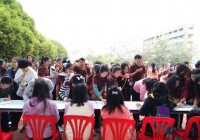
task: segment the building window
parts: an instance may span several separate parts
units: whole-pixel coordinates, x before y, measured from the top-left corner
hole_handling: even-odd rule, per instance
[[[180,28],[179,31],[183,31],[183,28]]]

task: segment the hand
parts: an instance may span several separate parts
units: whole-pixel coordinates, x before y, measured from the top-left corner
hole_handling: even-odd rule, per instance
[[[124,76],[125,79],[129,78],[129,74],[127,72]]]
[[[106,103],[106,99],[101,99],[101,102],[102,100],[105,104]]]
[[[64,102],[71,102],[71,99],[65,98],[64,97]]]
[[[183,103],[177,103],[177,107],[181,108],[182,106],[183,108]]]
[[[197,105],[193,105],[194,110],[195,109],[198,109],[198,106]]]
[[[123,89],[120,87],[117,88],[121,91]]]
[[[141,107],[141,104],[140,103],[136,103],[137,110],[138,109],[142,108]]]
[[[12,99],[8,98],[5,98],[4,101],[10,101]]]
[[[26,82],[22,82],[21,85],[22,88],[24,88],[28,85],[27,84]]]
[[[137,73],[142,71],[144,69],[140,68],[136,70]]]

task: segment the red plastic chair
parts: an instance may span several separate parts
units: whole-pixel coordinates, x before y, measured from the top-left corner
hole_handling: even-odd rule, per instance
[[[102,139],[105,140],[106,140],[106,131],[107,131],[109,127],[110,129],[112,133],[113,134],[109,134],[112,135],[114,140],[124,140],[127,138],[125,137],[130,128],[133,129],[129,132],[131,132],[131,136],[133,139],[134,128],[135,130],[135,124],[136,124],[135,120],[131,119],[120,119],[108,118],[103,120],[103,130]]]
[[[1,131],[1,128],[0,128],[0,140],[13,140],[13,136],[12,133],[10,133],[8,132],[8,133],[7,132],[6,133]],[[0,126],[1,127],[1,126]]]
[[[89,124],[91,124],[90,135],[89,140],[93,140],[93,136],[94,124],[94,117],[83,116],[69,115],[65,115],[64,118],[64,126],[65,140],[69,140],[67,139],[66,128],[67,124],[70,125],[70,126],[72,130],[73,136],[73,140],[83,140],[84,133],[86,128]]]
[[[187,123],[185,130],[178,130],[174,132],[175,136],[177,136],[177,135],[181,137],[185,140],[193,140],[189,138],[188,137],[193,123],[196,123],[198,130],[198,139],[196,140],[200,140],[200,116],[196,116],[191,118],[190,118],[188,122]]]
[[[175,121],[173,118],[159,117],[145,117],[143,120],[142,126],[142,130],[140,134],[140,132],[138,132],[138,139],[145,140],[164,140],[162,139],[166,140],[170,139],[172,135],[166,135],[165,137],[165,135],[167,131],[170,127],[173,128]],[[149,124],[151,126],[152,130],[152,135],[153,135],[152,137],[145,135],[145,132],[147,124]]]
[[[51,123],[52,135],[52,140],[59,140],[60,136],[58,131],[56,129],[56,120],[53,116],[39,115],[24,115],[23,118],[24,124],[29,126],[31,130],[33,136],[33,140],[43,140],[43,137],[45,129],[49,123],[50,125]],[[26,139],[29,140],[29,139],[26,133]]]

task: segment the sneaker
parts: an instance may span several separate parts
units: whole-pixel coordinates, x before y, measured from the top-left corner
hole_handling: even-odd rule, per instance
[[[58,126],[59,132],[62,133],[64,132],[64,130],[62,126]]]

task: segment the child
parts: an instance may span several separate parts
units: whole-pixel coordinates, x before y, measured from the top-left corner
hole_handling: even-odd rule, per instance
[[[104,105],[102,109],[101,114],[103,120],[107,118],[112,118],[129,119],[133,119],[132,115],[129,110],[124,104],[123,94],[122,93],[118,88],[117,86],[111,86],[108,91],[108,93],[106,99],[106,105]],[[111,130],[108,129],[106,132],[106,139],[113,140],[114,140],[111,134]],[[131,140],[132,139],[130,134],[128,131],[124,139],[129,140]]]
[[[28,85],[24,92],[23,96],[23,100],[26,101],[30,98],[32,97],[33,88],[35,83],[35,82],[37,79],[32,79],[28,84]],[[49,89],[49,95],[50,99],[54,98],[52,96],[52,91],[54,90],[54,86],[51,80],[47,78],[43,77],[39,77],[38,79],[43,79],[47,84]]]
[[[11,84],[12,86],[12,80],[11,78],[7,76],[3,76],[0,81],[0,99],[3,98],[5,98],[2,100],[9,100],[11,99],[10,97],[11,92],[12,94],[12,89],[13,91]],[[8,132],[9,130],[9,124],[8,126],[9,118],[10,116],[8,112],[2,112],[1,115],[1,127],[3,132]]]
[[[99,73],[100,64],[99,66],[99,64],[95,64],[92,69],[92,73],[87,77],[86,84],[87,90],[88,90],[91,97],[92,92],[92,88],[93,90],[92,85],[92,80],[94,76],[95,75]]]
[[[121,68],[117,66],[114,66],[112,69],[112,73],[111,74],[108,78],[107,83],[107,88],[111,87],[112,86],[117,86],[121,91],[121,87],[118,87],[117,77],[118,79],[121,74]]]
[[[149,95],[144,102],[144,103],[140,110],[139,111],[139,115],[144,116],[156,116],[157,111],[157,107],[159,106],[166,105],[171,111],[176,105],[172,102],[171,101],[168,90],[167,86],[162,82],[156,81],[158,82],[155,82],[153,86],[153,90],[151,94],[149,94]]]
[[[73,75],[72,71],[73,65],[70,63],[66,63],[64,64],[63,65],[63,72],[59,73],[58,78],[56,80],[56,95],[59,95],[60,88],[61,88],[64,82],[65,81],[69,81]]]
[[[140,101],[144,101],[146,98],[148,93],[149,95],[152,91],[154,83],[158,81],[159,80],[155,79],[145,78],[146,79],[142,79],[136,82],[135,83],[133,87],[133,88],[135,91],[136,92],[140,95]]]
[[[16,94],[21,97],[23,96],[24,91],[26,88],[29,82],[33,79],[37,78],[37,74],[29,65],[29,63],[27,59],[22,59],[18,61],[18,66],[19,68],[16,74],[15,75],[14,81],[19,84],[19,87]]]
[[[124,96],[124,100],[126,101],[130,101],[130,96],[131,92],[130,94],[131,89],[129,76],[128,71],[129,71],[129,67],[128,63],[122,63],[121,66],[121,73],[117,80],[118,80],[118,86],[122,88],[122,92]]]
[[[33,89],[32,98],[25,102],[23,109],[23,114],[26,115],[41,115],[54,116],[57,122],[59,119],[59,113],[57,107],[55,103],[49,99],[49,88],[44,79],[40,78],[36,80]],[[45,130],[44,133],[44,138],[47,139],[51,138],[52,134],[51,130],[50,125],[48,125]],[[31,138],[33,137],[29,126],[26,126],[27,135],[30,139]]]
[[[87,90],[86,86],[82,83],[80,84],[76,84],[73,89],[72,94],[72,98],[71,103],[66,105],[65,110],[65,115],[76,115],[89,116],[93,116],[94,114],[94,108],[92,103],[88,101],[87,100]],[[71,140],[73,139],[73,135],[71,127],[68,125],[67,124],[66,129],[67,139]],[[84,140],[88,140],[89,136],[90,136],[90,132],[91,124],[89,124],[86,128],[86,129],[84,133],[83,138]]]
[[[99,73],[95,75],[94,74],[93,81],[93,92],[92,99],[95,100],[100,100],[105,101],[105,94],[107,89],[106,85],[107,87],[107,77],[109,70],[107,66],[105,65],[101,65],[99,71]]]
[[[72,99],[72,95],[73,87],[77,84],[84,83],[85,85],[85,80],[83,76],[79,74],[75,74],[70,80],[68,79],[65,81],[59,92],[60,98],[65,101],[70,101]]]

